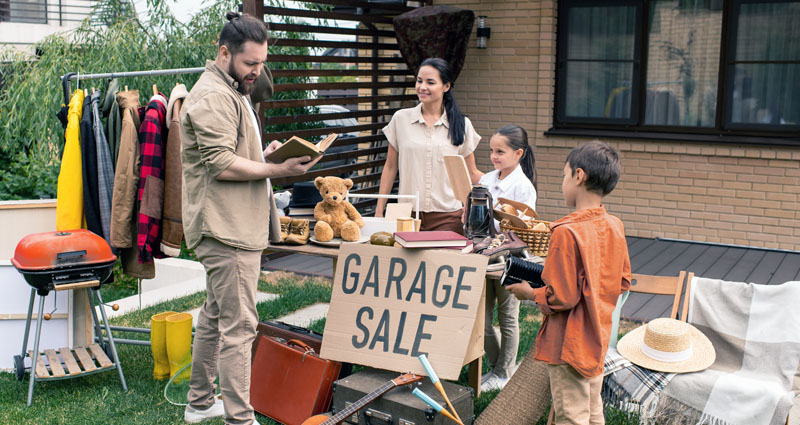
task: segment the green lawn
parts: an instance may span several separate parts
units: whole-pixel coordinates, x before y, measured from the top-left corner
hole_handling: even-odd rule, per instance
[[[116,371],[69,380],[36,383],[33,406],[26,408],[28,380],[18,381],[12,373],[0,373],[0,424],[84,424],[91,423],[114,424],[183,424],[183,408],[172,405],[164,399],[164,381],[153,381],[152,376],[153,363],[149,347],[119,344],[118,349],[129,390],[123,394]],[[299,278],[291,275],[275,274],[276,278],[259,283],[259,290],[281,294],[280,298],[258,304],[259,320],[271,320],[312,304],[330,301],[330,282],[322,279]],[[202,305],[206,295],[201,293],[173,300],[113,319],[112,324],[123,326],[148,327],[150,315],[164,311],[185,311]],[[521,334],[519,360],[523,357],[531,346],[540,325],[537,309],[522,305],[520,314]],[[621,413],[607,409],[607,424],[634,424]],[[497,393],[488,391],[475,400],[476,415],[480,413]],[[324,319],[314,322],[310,327],[320,333],[324,328]],[[141,334],[115,334],[118,338],[143,338]],[[459,377],[459,384],[467,385],[466,366]],[[257,414],[257,420],[262,424],[276,424],[269,419]],[[222,419],[206,423],[223,424]],[[16,337],[10,341],[16,343]]]

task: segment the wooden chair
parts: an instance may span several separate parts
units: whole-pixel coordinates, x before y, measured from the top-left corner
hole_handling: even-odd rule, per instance
[[[673,304],[669,317],[683,321],[687,321],[689,296],[691,287],[691,281],[695,274],[689,271],[687,280],[687,271],[681,271],[677,277],[667,276],[659,276],[640,274],[632,274],[632,278],[630,290],[620,295],[612,317],[612,321],[613,325],[609,343],[609,348],[615,348],[618,337],[618,327],[621,310],[630,292],[634,292],[658,295],[669,295],[673,296]],[[682,289],[686,280],[686,290]],[[680,315],[678,315],[679,309],[681,310]]]

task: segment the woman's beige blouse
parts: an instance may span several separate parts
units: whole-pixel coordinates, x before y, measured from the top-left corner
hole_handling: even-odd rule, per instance
[[[445,114],[430,128],[423,120],[420,104],[413,108],[403,109],[395,113],[388,125],[382,129],[390,145],[398,151],[399,194],[412,195],[419,191],[420,212],[449,212],[461,209],[461,203],[454,196],[444,164],[443,157],[447,155],[459,155],[467,157],[474,152],[481,138],[475,131],[469,119],[465,117],[465,142],[459,146],[452,146],[449,136],[449,123]],[[414,202],[409,200],[400,200],[400,202]]]

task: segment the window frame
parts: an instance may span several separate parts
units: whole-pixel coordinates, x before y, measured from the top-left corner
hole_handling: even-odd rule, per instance
[[[2,1],[6,13],[0,15],[0,22],[22,24],[30,24],[45,25],[49,23],[48,14],[48,7],[49,5],[47,0],[40,0],[34,3],[20,3],[19,1],[9,0]],[[42,6],[41,14],[36,17],[12,17],[10,13],[14,10],[24,12],[41,12],[37,10],[26,8],[29,6],[34,6],[32,7]],[[14,7],[15,3],[18,7]],[[19,6],[23,6],[20,9]]]
[[[544,134],[549,135],[583,135],[594,134],[598,136],[645,139],[678,140],[693,135],[699,140],[727,142],[736,141],[751,144],[800,145],[800,125],[785,125],[742,123],[732,123],[732,94],[734,79],[730,78],[737,63],[735,59],[737,26],[741,4],[759,2],[755,0],[724,0],[722,6],[722,26],[718,69],[717,100],[713,127],[703,127],[652,125],[644,125],[646,88],[649,38],[649,19],[652,0],[615,0],[609,1],[587,0],[560,0],[558,4],[554,105],[553,110],[553,127]],[[583,117],[566,117],[566,88],[568,29],[568,9],[573,7],[592,6],[624,6],[633,5],[637,7],[634,44],[635,48],[632,85],[631,112],[632,120]],[[770,0],[770,2],[797,2],[797,0]]]

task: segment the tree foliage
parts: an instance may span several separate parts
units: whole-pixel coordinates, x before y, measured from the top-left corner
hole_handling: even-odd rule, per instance
[[[201,67],[216,56],[218,34],[225,21],[224,14],[237,8],[238,0],[217,0],[198,13],[187,23],[179,22],[171,12],[166,0],[147,0],[148,14],[145,22],[141,21],[126,0],[106,0],[99,2],[91,15],[76,30],[47,37],[37,45],[38,58],[11,50],[0,53],[0,80],[3,86],[0,92],[0,166],[0,199],[22,199],[30,197],[54,198],[61,150],[64,142],[64,129],[55,115],[65,102],[60,77],[69,72],[85,74],[195,67]],[[183,74],[179,75],[126,78],[120,79],[120,85],[139,90],[141,102],[147,102],[154,83],[166,96],[177,83],[183,83],[190,88],[201,74]],[[270,54],[308,54],[308,48],[278,46],[270,48]],[[96,88],[104,91],[107,82],[102,80],[85,80],[80,82],[80,88]],[[308,96],[306,92],[276,93],[276,98],[300,98]],[[294,33],[275,35],[286,38],[300,38],[308,35]],[[271,114],[292,114],[303,112],[282,110]],[[303,77],[290,82],[306,82]],[[72,90],[79,86],[73,81]]]

